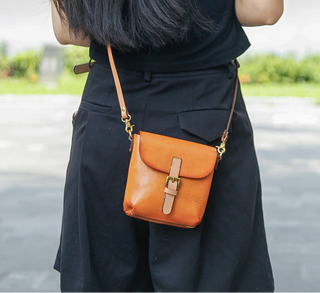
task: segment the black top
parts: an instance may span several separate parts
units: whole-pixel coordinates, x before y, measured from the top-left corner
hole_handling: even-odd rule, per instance
[[[236,58],[244,52],[251,45],[236,16],[235,11],[234,0],[198,0],[201,7],[215,22],[215,27],[213,32],[203,32],[201,36],[193,32],[189,33],[188,40],[184,41],[179,44],[169,45],[162,49],[154,50],[149,48],[140,51],[123,54],[113,49],[115,62],[117,67],[131,70],[157,72],[174,72],[204,69],[215,67],[226,63]],[[90,50],[90,57],[96,61],[105,63],[106,57],[106,49],[95,42],[92,42]]]

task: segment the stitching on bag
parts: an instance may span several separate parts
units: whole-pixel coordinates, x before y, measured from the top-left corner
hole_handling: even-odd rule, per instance
[[[194,228],[197,226],[191,226],[182,224],[178,224],[172,223],[168,221],[157,220],[146,217],[135,215],[132,211],[131,209],[130,211],[131,215],[136,218],[143,220],[145,220],[155,223],[161,224],[165,224],[177,227],[186,228]]]

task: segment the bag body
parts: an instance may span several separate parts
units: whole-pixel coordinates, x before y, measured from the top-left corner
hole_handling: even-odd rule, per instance
[[[146,132],[140,132],[134,135],[133,147],[129,169],[123,207],[126,215],[138,218],[152,222],[186,228],[193,228],[201,222],[207,204],[208,196],[210,191],[213,174],[217,159],[217,152],[216,148],[201,144]],[[170,169],[174,159],[180,159],[179,177],[176,178],[176,186],[173,186],[172,191],[168,190],[169,183],[175,183],[175,177],[170,176]],[[167,205],[169,211],[164,211]]]

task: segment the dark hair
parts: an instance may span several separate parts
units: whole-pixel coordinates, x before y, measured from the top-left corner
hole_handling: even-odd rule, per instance
[[[62,20],[65,16],[69,23],[70,31],[77,37],[83,34],[90,37],[105,46],[109,43],[121,51],[139,50],[141,48],[146,47],[159,48],[171,43],[179,42],[185,39],[193,23],[198,33],[203,30],[208,31],[213,30],[213,21],[201,12],[195,0],[53,0]]]

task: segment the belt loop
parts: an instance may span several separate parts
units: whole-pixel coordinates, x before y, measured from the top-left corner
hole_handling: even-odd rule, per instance
[[[146,82],[150,82],[151,80],[151,72],[144,72],[144,79]]]
[[[237,69],[240,68],[240,64],[236,58],[234,61]]]
[[[228,77],[229,79],[233,78],[234,74],[235,70],[236,72],[237,65],[237,61],[235,60],[233,60],[229,62],[228,65],[229,69],[229,73]]]
[[[94,59],[90,58],[88,65],[91,70],[94,64],[92,64],[92,60]]]

